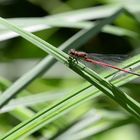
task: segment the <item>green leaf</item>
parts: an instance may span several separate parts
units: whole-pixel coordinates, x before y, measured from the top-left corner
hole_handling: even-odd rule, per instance
[[[70,60],[66,54],[55,48],[51,45],[47,43],[39,38],[35,36],[30,33],[26,32],[2,19],[1,18],[0,22],[6,25],[11,29],[19,33],[23,37],[33,43],[40,48],[54,56],[55,58],[64,63],[70,64],[69,65],[69,67],[83,77],[93,85],[108,96],[114,100],[129,112],[134,115],[137,119],[140,119],[140,108],[138,103],[130,98],[127,94],[123,92],[119,89],[113,85],[113,84],[102,78],[96,73],[88,68],[84,68],[84,67],[81,63],[75,64]],[[88,99],[83,96],[80,95],[84,94],[78,88],[76,93],[74,90],[74,94],[72,94],[51,107],[43,110],[38,113],[32,118],[26,122],[22,123],[16,127],[4,136],[2,139],[18,139],[22,137],[24,137],[30,134],[39,129],[45,125],[51,122],[62,115],[70,110],[79,104],[86,101]],[[123,8],[119,10],[114,14],[110,17],[104,20],[103,22],[100,26],[104,23],[113,21],[119,14],[123,12]],[[89,95],[91,98],[91,92],[85,95],[88,97]],[[88,35],[92,33],[92,31],[86,36],[89,37]],[[95,97],[99,94],[94,94]],[[86,87],[84,84],[83,89]],[[69,62],[67,60],[68,58]]]

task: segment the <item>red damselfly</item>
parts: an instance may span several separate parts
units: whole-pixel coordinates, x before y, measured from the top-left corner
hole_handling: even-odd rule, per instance
[[[109,67],[113,69],[115,69],[119,71],[123,71],[123,72],[135,75],[140,76],[140,74],[138,73],[133,72],[129,70],[123,69],[108,63],[106,63],[99,59],[99,60],[94,59],[95,56],[96,58],[101,56],[103,55],[98,54],[89,54],[85,52],[77,51],[73,49],[72,48],[69,52],[69,55],[74,58],[77,59],[81,59],[92,64],[101,65],[99,66],[105,67]],[[117,55],[114,56],[115,59],[119,59],[120,58],[115,56]],[[92,59],[91,56],[92,55]],[[110,58],[110,54],[109,57]],[[104,58],[103,56],[102,58]],[[112,56],[114,55],[111,56],[113,58]]]

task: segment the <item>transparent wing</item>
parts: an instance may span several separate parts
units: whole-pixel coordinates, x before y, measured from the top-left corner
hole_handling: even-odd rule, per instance
[[[90,53],[86,55],[88,56],[87,57],[94,60],[102,62],[109,64],[111,64],[115,66],[123,61],[128,58],[128,55],[116,54],[102,54]],[[83,59],[82,62],[83,63],[87,66],[99,73],[105,71],[109,71],[107,70],[112,71],[116,71],[116,70],[109,67],[105,67],[97,64],[92,64],[88,62],[85,62]]]
[[[116,54],[103,54],[89,53],[88,56],[90,58],[94,60],[95,60],[107,63],[112,64],[119,63],[123,61],[128,58],[128,55]]]

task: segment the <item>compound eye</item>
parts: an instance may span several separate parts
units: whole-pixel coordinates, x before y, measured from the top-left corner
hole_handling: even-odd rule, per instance
[[[84,54],[84,57],[87,57],[87,54]]]
[[[75,54],[75,50],[74,49],[70,49],[68,53],[68,54],[73,55]]]

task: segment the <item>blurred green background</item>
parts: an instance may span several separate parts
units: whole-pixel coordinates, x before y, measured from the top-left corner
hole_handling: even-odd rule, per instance
[[[91,39],[85,44],[78,49],[91,53],[89,52],[108,54],[115,54],[134,55],[139,54],[140,38],[140,4],[139,0],[66,0],[0,0],[0,16],[7,19],[11,19],[21,25],[26,25],[27,21],[31,20],[33,23],[32,18],[42,18],[46,17],[59,14],[73,11],[70,16],[74,16],[75,10],[80,10],[85,8],[89,8],[93,9],[101,6],[102,12],[104,13],[113,6],[129,6],[132,11],[133,15],[121,14],[111,25],[119,28],[122,30],[116,30],[109,32],[102,31],[95,37]],[[65,129],[78,123],[86,113],[90,112],[94,108],[99,109],[99,111],[106,110],[108,115],[103,111],[104,119],[99,123],[103,124],[106,123],[106,119],[109,123],[120,119],[117,119],[125,114],[129,118],[125,124],[117,128],[106,131],[92,136],[92,134],[96,133],[96,129],[87,137],[84,139],[95,140],[104,140],[108,139],[119,140],[140,140],[140,128],[139,123],[130,118],[120,109],[118,105],[105,96],[101,96],[95,101],[92,100],[75,109],[68,114],[69,118],[65,116],[59,120],[47,126],[47,132],[51,132],[48,137],[52,138],[60,135]],[[12,37],[8,39],[2,39],[4,31],[0,27],[0,76],[12,82],[16,81],[21,76],[35,66],[42,59],[47,55],[46,53],[24,39],[20,37]],[[66,92],[81,85],[85,81],[77,75],[61,64],[57,63],[44,75],[37,78],[26,88],[32,95],[36,95],[41,92],[41,98],[44,93],[50,95],[54,95],[51,99],[44,103],[43,98],[42,98],[40,103],[28,105],[30,109],[36,112],[51,104],[65,96]],[[57,47],[81,29],[79,28],[50,26],[49,28],[44,28],[33,33],[51,44]],[[20,118],[13,110],[6,113],[0,114],[0,135],[2,135],[16,125],[21,122],[23,116]],[[140,81],[139,78],[123,85],[121,88],[138,101],[140,101],[139,92],[140,94]],[[99,21],[101,19],[106,17],[100,16],[95,12],[96,18],[84,20],[91,22]],[[28,139],[42,139],[40,132],[36,132]],[[7,88],[1,81],[0,87],[1,93]],[[30,93],[18,94],[18,97],[24,97]],[[117,118],[115,111],[119,111]],[[17,19],[23,19],[22,22]],[[112,110],[114,112],[109,115]]]

